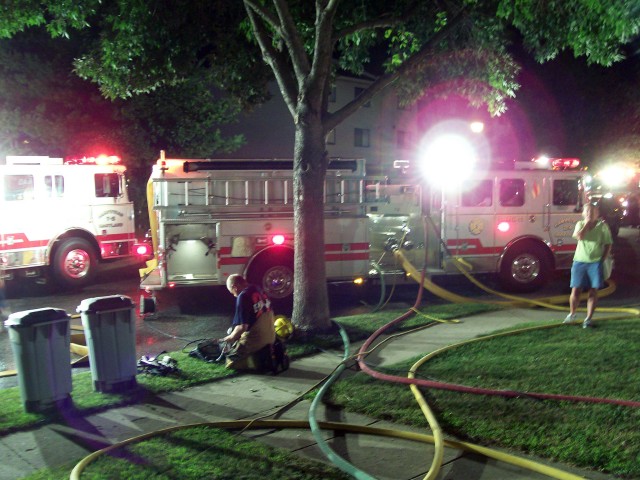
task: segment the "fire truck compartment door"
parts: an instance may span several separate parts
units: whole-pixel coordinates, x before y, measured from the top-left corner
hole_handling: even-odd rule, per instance
[[[442,237],[442,244],[446,245],[448,252],[443,255],[442,269],[449,272],[457,272],[455,265],[450,261],[449,254],[462,257],[473,266],[473,270],[477,272],[493,268],[495,252],[495,239],[496,186],[494,178],[475,178],[461,184],[458,188],[445,190],[440,199],[437,194],[433,196],[431,208],[432,216],[436,225],[435,218],[438,212],[442,212],[439,225]]]
[[[352,278],[356,276],[364,275],[368,272],[370,263],[368,221],[366,217],[344,217],[346,218],[325,219],[325,253],[327,278]]]
[[[117,235],[120,239],[122,235],[126,235],[126,239],[134,239],[134,229],[133,208],[132,204],[126,204],[120,205],[117,204],[113,205],[92,205],[92,219],[95,226],[97,235]]]
[[[190,223],[188,224],[165,224],[164,239],[164,246],[166,254],[167,274],[167,281],[183,284],[196,283],[209,280],[214,281],[218,278],[216,238],[216,223]]]

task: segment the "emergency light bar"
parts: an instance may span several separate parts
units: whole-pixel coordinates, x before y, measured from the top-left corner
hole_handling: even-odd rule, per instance
[[[551,160],[551,166],[553,170],[560,170],[573,169],[578,168],[580,164],[580,160],[577,158],[556,158]]]
[[[542,156],[540,157],[534,158],[529,161],[516,161],[514,165],[516,169],[525,170],[531,169],[554,170],[569,170],[578,168],[580,164],[580,160],[577,158],[551,158]]]

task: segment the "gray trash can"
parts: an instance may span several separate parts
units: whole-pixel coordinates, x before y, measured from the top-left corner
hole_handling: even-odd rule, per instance
[[[134,304],[130,298],[120,295],[112,296],[91,298],[83,300],[77,310],[81,315],[89,352],[90,367],[95,391],[102,392],[121,392],[134,388],[136,384],[137,367]]]
[[[8,330],[16,365],[19,386],[25,412],[44,412],[58,408],[65,408],[71,405],[72,382],[70,356],[70,317],[64,310],[53,308],[43,308],[12,313],[4,323]]]

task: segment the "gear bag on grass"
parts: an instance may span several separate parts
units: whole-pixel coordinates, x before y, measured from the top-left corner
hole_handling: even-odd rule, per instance
[[[221,361],[224,359],[224,354],[223,349],[217,340],[218,339],[210,339],[198,343],[196,347],[189,352],[189,356],[211,363]]]

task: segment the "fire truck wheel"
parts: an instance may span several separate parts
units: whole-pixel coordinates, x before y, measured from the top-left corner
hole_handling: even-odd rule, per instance
[[[529,292],[539,289],[544,283],[549,276],[550,270],[548,261],[544,251],[539,246],[526,244],[513,247],[508,251],[503,259],[500,272],[500,279],[504,288],[511,291],[520,292]]]
[[[97,261],[95,253],[88,241],[80,238],[70,238],[64,240],[56,250],[52,265],[55,278],[62,284],[67,287],[81,287],[87,285],[92,279],[95,273]]]
[[[260,286],[275,306],[284,307],[292,304],[293,294],[293,267],[292,262],[284,261],[277,263],[272,263],[262,262],[254,267],[248,274],[248,279],[250,282]]]

